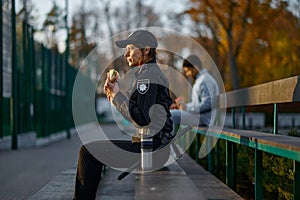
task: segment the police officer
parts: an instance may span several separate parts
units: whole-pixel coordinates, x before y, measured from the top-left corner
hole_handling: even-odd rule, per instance
[[[136,126],[138,134],[151,136],[153,142],[152,149],[154,155],[153,160],[153,169],[159,169],[167,161],[169,154],[169,149],[161,151],[172,139],[171,133],[173,128],[169,107],[172,103],[169,93],[169,84],[167,79],[162,72],[156,62],[156,49],[158,44],[154,35],[150,32],[146,30],[138,30],[130,34],[126,39],[115,42],[119,48],[125,48],[125,56],[128,63],[135,71],[135,79],[130,89],[126,92],[121,92],[122,86],[118,81],[113,82],[107,77],[104,87],[107,97],[116,108],[126,119],[131,121]],[[102,161],[95,158],[89,151],[91,149],[96,149],[101,146],[106,151],[107,144],[103,142],[92,142],[81,147],[79,154],[75,188],[74,200],[86,200],[95,199],[98,185],[101,178],[101,173],[103,165]],[[118,141],[110,141],[118,147],[128,152],[141,153],[141,142],[116,140]],[[135,163],[139,157],[137,157],[132,160],[131,164]],[[114,167],[121,167],[116,163]],[[123,156],[115,155],[119,158]],[[102,150],[99,154],[103,153]],[[110,156],[114,156],[112,153]],[[161,154],[165,154],[163,157]]]

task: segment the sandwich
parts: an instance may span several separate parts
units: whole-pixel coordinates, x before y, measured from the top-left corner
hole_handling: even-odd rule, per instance
[[[118,70],[117,72],[115,69],[110,69],[108,74],[109,76],[109,78],[110,82],[114,82],[117,81],[117,80],[119,76]]]

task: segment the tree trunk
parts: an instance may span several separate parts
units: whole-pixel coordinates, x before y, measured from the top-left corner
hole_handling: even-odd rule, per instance
[[[236,59],[233,54],[232,49],[229,49],[228,53],[229,63],[231,75],[231,79],[232,89],[234,90],[240,88],[239,78],[237,65],[236,63]]]

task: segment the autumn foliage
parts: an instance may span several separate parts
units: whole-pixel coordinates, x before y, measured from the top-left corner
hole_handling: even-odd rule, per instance
[[[196,25],[198,34],[197,40],[208,50],[222,73],[225,84],[226,90],[235,89],[254,85],[300,74],[300,56],[300,20],[288,8],[288,4],[284,1],[272,1],[270,0],[262,1],[240,0],[242,1],[230,0],[192,0],[193,3],[191,8],[185,11],[185,14],[189,15]]]

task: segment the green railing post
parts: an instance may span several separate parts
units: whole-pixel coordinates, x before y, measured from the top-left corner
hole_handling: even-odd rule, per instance
[[[41,108],[43,111],[44,117],[42,117],[41,122],[41,137],[45,136],[47,131],[46,122],[48,114],[47,113],[47,105],[46,100],[47,102],[47,95],[46,97],[47,91],[47,69],[46,71],[47,67],[46,54],[46,50],[43,44],[41,44],[41,68],[42,74],[41,72],[42,86],[42,92],[41,97],[43,104]]]
[[[231,188],[234,190],[236,190],[236,154],[236,144],[227,140],[226,141],[226,184]]]
[[[3,103],[3,31],[3,13],[2,2],[1,4],[0,22],[0,36],[1,40],[0,43],[0,74],[0,109],[0,138],[2,138],[4,134],[3,133],[4,130],[3,125],[3,109],[2,109],[4,104]]]
[[[46,109],[46,118],[45,125],[46,123],[47,135],[45,136],[50,136],[50,135],[52,131],[52,126],[50,126],[51,118],[53,114],[52,114],[53,112],[51,108],[52,104],[51,86],[51,81],[52,83],[51,77],[53,76],[52,73],[52,66],[53,58],[52,51],[48,49],[46,51],[46,59],[47,63],[46,68],[46,99],[45,103]]]
[[[188,155],[191,157],[193,157],[193,148],[191,148],[195,146],[192,145],[190,147],[189,145],[188,151]],[[186,138],[186,144],[188,147],[190,140],[190,138],[193,137],[192,134],[188,134]]]
[[[71,76],[71,70],[69,65],[67,61],[67,55],[65,58],[65,74],[64,72],[65,78],[65,89],[64,87],[65,94],[64,103],[65,119],[64,124],[65,122],[65,127],[67,134],[67,138],[70,139],[71,135],[70,135],[71,117],[71,93],[70,88],[71,90],[70,83],[71,79],[70,74]]]
[[[20,121],[21,125],[21,131],[26,133],[29,129],[30,125],[29,121],[30,117],[30,106],[29,108],[30,102],[30,97],[29,99],[30,93],[30,86],[29,79],[31,71],[30,70],[29,63],[28,34],[28,26],[27,24],[24,20],[22,23],[22,41],[23,65],[20,76],[20,84],[19,82],[20,91],[19,100],[21,100],[21,105],[23,105],[20,113],[21,117]]]
[[[70,139],[70,130],[71,122],[70,124],[71,109],[71,103],[68,101],[71,100],[70,95],[71,97],[70,89],[69,85],[70,85],[68,77],[70,76],[69,71],[69,36],[68,17],[68,10],[69,4],[68,0],[65,0],[65,9],[66,13],[65,18],[66,32],[67,36],[66,41],[66,48],[65,52],[66,56],[65,61],[65,81],[66,79],[65,86],[65,100],[66,118],[65,116],[66,122],[64,123],[68,124],[66,126],[67,138]]]
[[[36,110],[36,72],[35,51],[34,40],[34,31],[33,27],[31,27],[30,32],[30,47],[29,45],[30,53],[30,60],[31,72],[33,72],[29,75],[31,75],[30,79],[31,85],[31,103],[30,108],[31,128],[32,130],[36,130],[36,120],[35,116]]]
[[[200,134],[197,134],[196,137],[196,162],[199,163],[200,159],[199,158],[200,144]]]
[[[18,102],[18,68],[17,64],[16,47],[16,25],[15,6],[15,0],[12,0],[11,11],[11,17],[12,37],[12,68],[13,74],[12,72],[13,78],[12,77],[13,81],[13,90],[12,94],[13,98],[13,118],[12,143],[11,147],[12,149],[16,149],[18,148],[17,143],[17,134],[19,130],[18,129],[18,120],[19,116],[18,111],[19,107]]]
[[[232,114],[232,128],[236,128],[236,124],[235,115],[235,108],[233,107],[231,108]]]
[[[246,125],[245,121],[246,115],[245,107],[243,105],[242,110],[242,126],[244,130],[246,129]]]
[[[236,173],[236,144],[226,140],[226,184],[231,188],[234,190],[236,189],[236,179],[235,181]],[[235,112],[235,108],[233,106],[231,110],[232,112],[232,128],[236,128]]]
[[[293,193],[294,195],[293,199],[295,200],[299,200],[300,198],[300,189],[299,191],[300,185],[300,162],[294,160],[294,165],[293,169],[294,173]]]
[[[27,81],[28,92],[27,99],[27,105],[28,111],[27,115],[28,121],[27,119],[28,125],[27,127],[29,132],[33,130],[32,111],[32,100],[33,102],[32,95],[32,91],[35,85],[33,84],[32,79],[32,74],[35,73],[32,69],[33,69],[32,66],[33,64],[31,58],[32,54],[31,47],[31,38],[30,30],[31,28],[29,24],[26,24],[26,31],[27,47],[28,55],[27,62],[27,66],[24,67],[28,68],[27,70],[28,74]]]
[[[210,173],[213,173],[213,154],[214,150],[212,148],[211,150],[212,138],[211,136],[206,136],[207,144],[208,142],[207,148],[208,148],[207,152],[210,148],[210,151],[207,156],[207,168]]]
[[[261,200],[263,196],[263,188],[262,184],[263,174],[263,155],[262,151],[255,149],[255,163],[254,168],[255,190],[255,199],[257,200]]]
[[[216,177],[220,177],[220,172],[219,174],[220,168],[220,150],[221,152],[220,145],[220,140],[218,140],[216,146],[216,164],[215,166],[216,170],[215,168]]]
[[[59,89],[61,94],[60,99],[60,116],[61,120],[60,126],[61,124],[60,130],[65,130],[65,118],[64,113],[65,115],[64,107],[65,93],[64,88],[65,80],[64,73],[65,67],[64,58],[61,54],[60,59],[61,57],[60,62],[60,84]],[[67,134],[68,136],[68,133]]]
[[[42,69],[43,91],[43,101],[41,102],[44,102],[43,108],[44,110],[44,115],[45,115],[43,119],[43,130],[42,135],[43,137],[48,136],[49,136],[49,117],[50,113],[49,106],[49,98],[50,100],[49,91],[49,81],[50,77],[49,73],[50,69],[50,60],[51,58],[49,54],[49,50],[47,49],[42,45],[42,62],[43,64]]]
[[[278,106],[275,102],[274,107],[274,112],[273,121],[274,119],[273,125],[274,125],[273,129],[273,133],[276,134],[278,133]]]
[[[52,89],[53,109],[53,114],[51,120],[52,123],[56,118],[57,123],[55,123],[55,127],[52,128],[54,128],[52,133],[54,133],[58,132],[59,126],[59,117],[57,112],[58,110],[59,97],[58,88],[58,84],[59,80],[58,76],[59,60],[59,56],[56,52],[54,55],[54,66],[53,64],[54,71],[54,75],[55,79],[53,81],[52,85],[53,85]],[[53,127],[53,124],[52,125]]]

